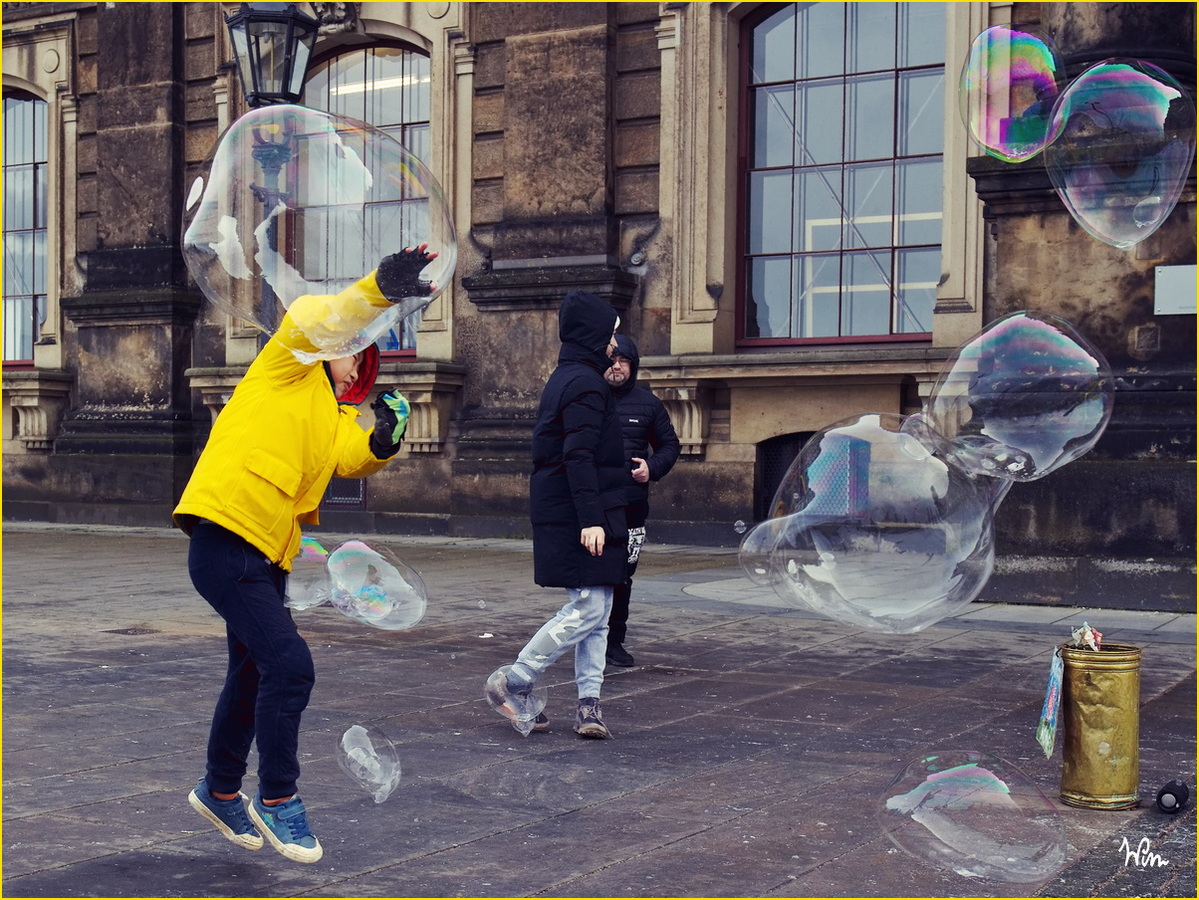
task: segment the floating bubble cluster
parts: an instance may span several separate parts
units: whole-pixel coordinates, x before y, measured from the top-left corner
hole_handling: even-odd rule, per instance
[[[974,41],[959,78],[959,106],[969,134],[988,154],[1009,162],[1024,162],[1043,150],[1050,181],[1071,215],[1093,238],[1125,250],[1151,235],[1173,211],[1186,181],[1195,151],[1195,107],[1192,99],[1173,76],[1156,66],[1138,59],[1112,58],[1092,65],[1065,87],[1058,55],[1050,42],[1033,29],[996,26],[984,30]]]
[[[292,609],[303,610],[325,605],[332,606],[344,615],[362,623],[385,630],[401,630],[415,627],[423,617],[427,606],[427,593],[422,577],[389,550],[358,540],[345,541],[329,552],[316,538],[304,537],[289,574],[286,605]]]
[[[372,796],[376,804],[384,802],[400,783],[402,771],[398,752],[388,737],[376,727],[355,724],[345,731],[339,742],[338,762],[341,769]]]
[[[1052,138],[1050,124],[1053,107],[1060,93],[1063,71],[1058,55],[1051,42],[1034,29],[997,25],[983,31],[973,42],[959,78],[959,108],[970,135],[988,154],[1008,162],[1019,162],[1032,158],[1046,147]]]
[[[810,438],[786,473],[774,497],[770,516],[744,535],[740,549],[740,565],[753,582],[771,586],[785,602],[855,626],[891,634],[919,631],[972,602],[985,585],[994,566],[994,513],[1013,481],[1039,478],[1088,451],[1100,437],[1111,416],[1115,384],[1107,361],[1064,320],[1026,310],[1001,318],[960,348],[947,362],[922,412],[908,417],[871,413],[833,424]]]
[[[385,548],[376,548],[358,539],[342,543],[329,554],[327,566],[331,583],[331,604],[346,616],[374,627],[386,630],[400,630],[414,627],[423,617],[427,603],[425,585],[419,575]]]
[[[1055,138],[1045,151],[1045,162],[1055,190],[1078,223],[1094,238],[1122,249],[1131,248],[1158,229],[1176,205],[1190,171],[1195,149],[1195,110],[1192,100],[1174,78],[1153,64],[1131,59],[1111,59],[1089,67],[1066,88],[1054,110],[1051,129]]]
[[[1065,863],[1066,833],[1052,803],[1021,771],[1002,759],[975,751],[950,750],[925,754],[911,761],[897,776],[882,796],[878,811],[879,821],[890,840],[900,849],[925,862],[963,875],[1024,884],[1051,877]]]
[[[271,105],[248,111],[224,133],[204,173],[195,180],[185,201],[183,255],[189,270],[207,299],[222,311],[271,335],[298,298],[336,295],[374,270],[385,256],[426,242],[437,256],[419,276],[429,285],[383,311],[364,302],[344,309],[340,320],[317,317],[296,323],[312,347],[304,350],[306,362],[352,355],[425,306],[452,281],[458,247],[449,208],[436,179],[416,157],[390,135],[361,122],[294,105]]]
[[[537,716],[545,710],[548,697],[547,689],[536,682],[528,685],[512,674],[512,666],[505,665],[492,672],[485,684],[484,697],[492,709],[509,720],[515,729],[526,737],[532,732]]]

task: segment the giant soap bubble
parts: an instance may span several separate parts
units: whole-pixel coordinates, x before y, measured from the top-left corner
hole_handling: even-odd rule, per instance
[[[807,442],[781,481],[768,517],[743,536],[739,564],[752,581],[772,587],[785,602],[858,627],[889,633],[914,633],[957,611],[977,597],[989,578],[994,564],[994,513],[1013,482],[1040,478],[1089,451],[1099,439],[1111,416],[1115,383],[1106,360],[1065,319],[1024,310],[998,319],[949,358],[922,412],[907,417],[878,413],[861,415],[824,428]]]
[[[950,750],[924,754],[907,764],[885,791],[878,810],[879,820],[889,839],[902,850],[927,863],[967,876],[1019,883],[1035,882],[1053,876],[1065,863],[1066,833],[1052,803],[1027,777],[1005,760],[975,751]]]
[[[959,78],[959,108],[970,135],[988,154],[1008,162],[1020,162],[1031,158],[1043,150],[1052,138],[1050,127],[1051,113],[1060,92],[1062,69],[1057,53],[1048,38],[1029,28],[999,25],[986,29],[974,39]]]
[[[994,556],[992,512],[994,485],[947,463],[902,429],[903,418],[895,415],[866,414],[823,429],[804,446],[777,493],[775,503],[781,514],[765,521],[746,537],[741,563],[753,579],[770,583],[785,601],[870,630],[898,633],[918,632],[973,600],[992,571]]]
[[[339,545],[328,556],[327,566],[331,583],[331,604],[346,616],[368,625],[385,630],[400,630],[414,627],[423,618],[427,603],[426,589],[421,576],[385,548],[377,547],[360,540],[350,540]]]
[[[338,765],[345,773],[371,795],[376,803],[383,803],[400,783],[402,771],[399,755],[394,745],[386,735],[376,727],[354,724],[344,732],[339,742]]]
[[[411,152],[389,135],[361,122],[293,105],[271,105],[248,111],[223,134],[205,171],[192,185],[185,204],[183,254],[189,270],[208,300],[232,316],[269,334],[277,330],[285,312],[298,297],[338,294],[374,270],[385,256],[426,243],[437,256],[419,275],[432,289],[423,288],[382,311],[363,302],[339,321],[304,333],[317,348],[310,356],[326,359],[352,355],[425,306],[451,283],[458,249],[449,207],[433,175]]]
[[[1094,238],[1125,250],[1142,241],[1160,227],[1175,206],[1186,181],[1195,151],[1194,103],[1174,78],[1153,64],[1133,59],[1109,59],[1089,67],[1062,92],[1053,111],[1051,126],[1053,141],[1045,150],[1045,161],[1053,186],[1076,221]]]
[[[1111,417],[1114,400],[1114,379],[1106,359],[1068,321],[1042,312],[1022,311],[1000,318],[957,350],[943,369],[922,412],[905,423],[905,430],[915,433],[969,473],[1021,481],[1036,480],[1088,452],[1099,439]]]

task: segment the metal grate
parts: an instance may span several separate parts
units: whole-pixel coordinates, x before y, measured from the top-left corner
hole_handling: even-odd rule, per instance
[[[322,507],[341,509],[363,509],[366,505],[366,479],[350,479],[333,477],[322,500]]]
[[[757,453],[757,466],[758,476],[755,494],[754,514],[756,519],[760,521],[768,515],[773,497],[787,472],[805,443],[812,436],[813,432],[801,432],[772,438],[758,444]]]

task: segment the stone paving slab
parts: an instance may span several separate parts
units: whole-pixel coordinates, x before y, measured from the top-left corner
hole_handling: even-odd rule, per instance
[[[549,671],[551,732],[522,738],[481,700],[482,684],[562,602],[558,593],[533,586],[528,541],[372,536],[422,573],[431,599],[425,621],[405,633],[373,630],[325,609],[296,613],[316,660],[318,683],[301,734],[302,793],[326,852],[316,865],[300,867],[269,850],[251,854],[229,845],[187,806],[186,795],[203,768],[203,745],[224,662],[223,626],[191,588],[186,571],[186,540],[171,530],[5,524],[3,538],[3,895],[10,897],[805,897],[1195,896],[1195,806],[1172,818],[1151,806],[1158,787],[1173,777],[1195,785],[1195,616],[978,604],[913,636],[875,635],[789,608],[739,575],[735,551],[650,545],[636,577],[629,646],[640,665],[608,673],[603,702],[613,741],[581,741],[570,730],[574,684],[568,662]],[[1060,871],[1031,884],[963,876],[898,850],[877,821],[879,799],[907,762],[931,750],[976,749],[1008,760],[1050,799],[1067,838],[1067,859]],[[1057,801],[1061,749],[1048,761],[1032,738],[1051,653],[1079,614],[1117,639],[1142,645],[1141,807],[1122,811],[1073,810]],[[397,742],[405,777],[388,801],[378,805],[339,770],[336,739],[354,723],[376,726]]]

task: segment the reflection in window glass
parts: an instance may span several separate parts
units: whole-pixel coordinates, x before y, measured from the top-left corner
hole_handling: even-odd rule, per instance
[[[431,70],[429,57],[408,48],[374,47],[344,53],[310,68],[301,103],[334,114],[363,121],[391,135],[427,165],[430,153]],[[361,241],[329,224],[337,218],[332,204],[323,216],[309,206],[305,212],[305,248],[322,248],[326,256],[322,267],[329,279],[359,276],[377,265],[378,260],[361,260]],[[365,214],[374,227],[398,234],[415,211],[412,207],[428,201],[415,199],[407,202],[372,204]],[[382,351],[414,350],[421,313],[415,313],[377,342]]]
[[[745,299],[742,335],[746,339],[802,340],[855,337],[873,338],[928,334],[939,276],[942,233],[942,167],[945,76],[945,3],[824,3],[775,6],[749,27],[746,49],[748,130],[743,196]]]
[[[4,96],[3,155],[4,206],[3,211],[3,361],[33,361],[33,348],[46,317],[47,267],[46,229],[47,225],[47,185],[48,163],[47,104],[39,99],[15,92]]]

